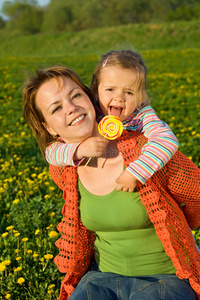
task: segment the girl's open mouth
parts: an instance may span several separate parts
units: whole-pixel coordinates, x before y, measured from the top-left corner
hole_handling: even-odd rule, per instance
[[[115,117],[120,117],[120,116],[122,112],[123,108],[115,106],[110,106],[110,115],[117,116]]]

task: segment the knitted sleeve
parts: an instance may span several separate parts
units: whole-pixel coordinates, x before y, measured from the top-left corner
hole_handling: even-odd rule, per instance
[[[148,138],[148,142],[143,146],[141,154],[139,158],[135,161],[130,163],[127,170],[135,176],[140,182],[144,184],[154,173],[162,168],[172,157],[178,149],[178,141],[176,137],[171,130],[168,125],[158,118],[155,112],[151,106],[146,106],[137,113],[133,118],[132,121],[124,125],[125,129],[134,130],[144,134],[144,136]]]
[[[191,229],[194,229],[200,226],[200,169],[191,161],[183,154],[178,151],[177,152],[167,165],[168,171],[167,176],[168,174],[168,188],[170,192],[176,200],[181,206],[184,212],[186,218]]]
[[[49,164],[57,166],[78,166],[82,160],[74,162],[73,157],[75,152],[77,148],[80,143],[76,143],[68,144],[61,142],[55,142],[51,144],[46,148],[45,155],[46,159]]]

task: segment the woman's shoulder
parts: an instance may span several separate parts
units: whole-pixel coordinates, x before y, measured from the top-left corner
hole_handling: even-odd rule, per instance
[[[129,130],[123,130],[123,132],[121,136],[118,141],[118,144],[124,147],[131,148],[131,147],[138,148],[139,151],[148,140],[143,134],[137,131]]]

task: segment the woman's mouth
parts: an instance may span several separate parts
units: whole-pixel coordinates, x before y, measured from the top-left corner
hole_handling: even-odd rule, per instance
[[[86,116],[86,114],[82,114],[84,115],[79,116],[72,121],[69,125],[70,126],[79,125],[83,120]]]

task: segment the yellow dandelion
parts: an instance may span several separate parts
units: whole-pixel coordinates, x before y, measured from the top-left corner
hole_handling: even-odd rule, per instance
[[[22,267],[18,267],[14,269],[14,272],[20,272],[22,269]]]
[[[38,179],[43,179],[43,178],[45,174],[44,172],[39,174],[38,175]]]
[[[48,288],[49,289],[54,289],[55,288],[55,284],[51,284]]]
[[[20,233],[19,232],[15,233],[14,237],[15,236],[16,237],[20,236]]]
[[[5,299],[10,299],[11,298],[11,294],[8,293],[5,297]]]
[[[19,249],[15,249],[15,253],[19,253]]]
[[[47,261],[48,260],[53,258],[53,255],[51,254],[48,254],[44,255],[44,257]]]
[[[50,217],[54,217],[55,216],[55,212],[50,212],[49,215]]]
[[[51,191],[54,191],[56,189],[53,187],[49,187],[50,192]]]
[[[17,281],[17,283],[21,285],[22,284],[26,281],[25,280],[23,277],[20,277]]]
[[[23,237],[22,242],[27,242],[28,240],[28,238],[24,238]]]
[[[5,265],[4,265],[0,263],[0,272],[2,272],[6,269]]]
[[[2,261],[1,264],[4,264],[2,265],[7,266],[11,264],[11,261],[9,260],[4,260],[6,261]]]
[[[6,232],[2,234],[1,237],[5,238],[8,234],[8,232]]]
[[[47,199],[51,197],[49,195],[45,195],[44,198],[45,199]]]
[[[54,292],[54,290],[48,290],[47,293],[49,294],[53,294]]]
[[[38,228],[35,232],[35,235],[37,235],[41,232],[40,231]]]
[[[29,254],[32,254],[32,250],[27,250],[28,255]]]
[[[21,257],[20,256],[16,258],[17,261],[21,260]]]
[[[15,199],[15,201],[14,199],[12,203],[14,204],[18,204],[19,200],[20,199]]]
[[[6,229],[7,231],[8,229],[8,231],[13,229],[15,227],[11,225],[12,226],[8,226]]]
[[[40,261],[43,262],[44,262],[44,258],[40,258]]]
[[[56,231],[50,231],[49,233],[49,237],[52,238],[56,237],[58,234]]]
[[[0,192],[1,194],[4,193],[5,189],[1,187],[0,188]]]
[[[38,254],[34,252],[33,257],[33,258],[37,258],[39,255]]]

